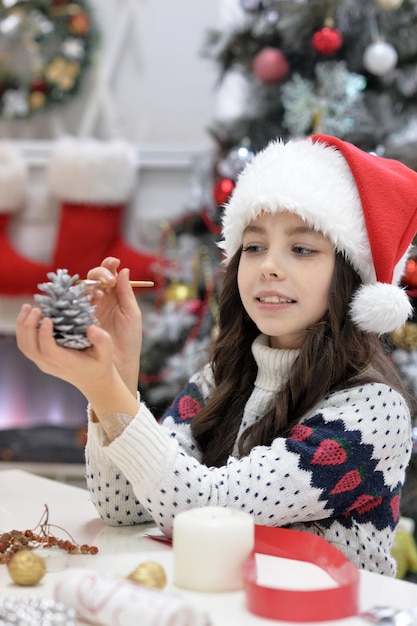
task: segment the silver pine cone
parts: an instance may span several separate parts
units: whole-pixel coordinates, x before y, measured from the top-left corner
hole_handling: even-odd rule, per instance
[[[51,272],[46,275],[51,281],[38,284],[38,289],[48,295],[35,294],[33,298],[42,311],[44,317],[51,318],[53,322],[54,336],[57,343],[62,346],[82,350],[92,345],[86,336],[86,331],[89,326],[97,322],[94,316],[95,306],[89,304],[93,295],[86,293],[85,283],[77,283],[79,277],[78,273],[70,277],[66,269],[57,269],[56,272]]]

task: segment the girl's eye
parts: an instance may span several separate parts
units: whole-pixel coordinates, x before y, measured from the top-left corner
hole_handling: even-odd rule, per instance
[[[263,246],[259,244],[251,244],[242,246],[242,253],[248,252],[249,253],[253,253],[258,252],[265,249],[264,246]]]
[[[307,256],[316,254],[317,250],[303,246],[295,246],[291,249],[298,255],[303,256]]]

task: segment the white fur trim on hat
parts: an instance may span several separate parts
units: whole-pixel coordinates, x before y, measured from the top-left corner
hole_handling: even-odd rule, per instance
[[[15,212],[22,208],[26,199],[27,185],[27,168],[24,160],[19,150],[10,142],[0,142],[0,213],[10,213]]]
[[[65,137],[57,141],[52,154],[49,170],[49,183],[52,193],[61,200],[77,203],[99,203],[112,205],[128,201],[133,193],[137,172],[137,158],[133,146],[121,140],[102,141],[89,138],[83,138]]]
[[[380,335],[385,333],[389,333],[403,326],[411,315],[413,311],[411,303],[405,291],[399,287],[390,284],[382,283],[376,283],[374,284],[362,285],[355,293],[350,304],[350,316],[354,323],[366,332],[374,332]]]
[[[244,228],[263,212],[276,213],[284,210],[296,214],[314,228],[330,238],[336,249],[342,252],[365,282],[375,281],[375,273],[366,226],[356,185],[347,163],[341,153],[334,148],[310,139],[284,141],[279,140],[270,143],[263,151],[259,152],[239,176],[236,186],[225,208],[223,216],[223,241],[219,244],[229,258],[241,247]]]

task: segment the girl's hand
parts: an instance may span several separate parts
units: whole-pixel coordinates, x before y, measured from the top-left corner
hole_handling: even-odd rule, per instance
[[[25,303],[22,307],[17,319],[16,328],[17,345],[23,354],[37,365],[41,371],[59,378],[73,385],[80,390],[91,404],[96,415],[100,417],[108,414],[121,413],[134,416],[138,409],[137,397],[121,378],[114,363],[115,359],[113,342],[108,332],[96,325],[90,326],[87,330],[87,336],[93,345],[85,350],[79,350],[61,347],[57,344],[53,335],[53,324],[51,319],[42,317],[42,311],[38,308]]]
[[[87,277],[88,279],[99,280],[103,283],[103,289],[95,288],[93,302],[96,306],[95,314],[102,329],[106,331],[112,338],[114,353],[114,363],[120,375],[136,397],[140,363],[140,357],[142,341],[142,317],[135,295],[129,283],[129,269],[123,269],[118,273],[120,261],[112,256],[103,260],[102,265],[89,271]],[[110,288],[105,288],[106,284]]]
[[[53,325],[51,319],[47,318],[42,319],[42,313],[39,308],[24,304],[18,316],[16,326],[16,337],[18,347],[24,355],[35,363],[43,373],[55,376],[75,386],[88,397],[93,390],[100,378],[100,384],[109,384],[117,373],[113,361],[114,356],[111,338],[104,330],[97,326],[92,326],[88,329],[87,334],[93,346],[85,350],[78,350],[61,347],[56,342],[53,335]]]

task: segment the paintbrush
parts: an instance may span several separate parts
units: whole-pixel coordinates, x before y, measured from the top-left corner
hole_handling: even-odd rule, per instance
[[[105,288],[114,288],[116,283],[112,285],[107,285],[104,281],[100,280],[86,279],[81,279],[76,282],[78,283],[82,283],[89,287],[96,287],[104,289]],[[133,288],[137,287],[139,288],[154,287],[154,281],[137,280],[130,280],[129,283]]]

